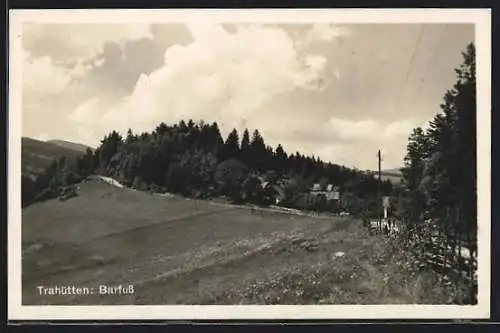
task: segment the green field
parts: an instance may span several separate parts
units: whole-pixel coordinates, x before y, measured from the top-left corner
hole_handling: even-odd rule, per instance
[[[67,201],[52,200],[30,206],[22,211],[23,268],[23,304],[327,304],[363,304],[440,303],[450,301],[432,273],[410,274],[400,260],[401,251],[391,250],[384,239],[368,235],[360,221],[336,217],[328,218],[317,218],[251,209],[180,198],[167,198],[92,181],[80,184],[79,196]],[[57,285],[94,288],[95,294],[83,296],[45,296],[37,294],[37,286],[51,287]],[[134,285],[134,295],[98,295],[98,285]]]

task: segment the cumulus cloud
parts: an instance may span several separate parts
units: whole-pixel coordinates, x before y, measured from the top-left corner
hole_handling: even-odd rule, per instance
[[[301,119],[286,121],[286,126],[280,127],[273,123],[266,125],[262,123],[262,128],[271,133],[271,139],[275,142],[301,142],[317,146],[323,144],[325,145],[324,149],[319,151],[329,151],[333,148],[327,146],[333,143],[338,151],[339,146],[346,145],[360,144],[364,145],[379,144],[386,145],[388,141],[395,140],[400,142],[400,139],[408,136],[412,129],[418,126],[418,122],[407,120],[400,120],[392,122],[383,123],[372,119],[359,120],[359,121],[342,118],[331,117],[327,122],[319,122],[315,119],[305,120]]]
[[[75,110],[70,114],[69,118],[72,120],[82,124],[96,124],[102,118],[99,110],[101,106],[101,101],[98,97],[94,97],[85,101],[77,106]]]
[[[306,42],[330,42],[334,40],[350,36],[350,31],[347,27],[333,24],[329,23],[318,23],[312,25],[312,28],[308,32],[306,38]]]
[[[371,119],[358,121],[354,121],[346,119],[331,118],[326,126],[328,130],[333,129],[333,133],[338,137],[338,141],[332,145],[327,143],[320,152],[331,158],[334,157],[337,161],[341,161],[350,165],[365,169],[375,169],[377,165],[374,157],[376,152],[381,149],[383,153],[383,164],[391,167],[400,165],[405,153],[406,146],[403,144],[411,131],[419,123],[409,120],[400,120],[386,123],[382,123]]]
[[[27,52],[23,52],[23,95],[28,96],[34,99],[46,97],[57,94],[64,90],[69,85],[72,80],[72,72],[60,66],[55,65],[52,59],[47,56],[40,58],[34,58]]]
[[[332,129],[340,138],[344,140],[349,141],[357,139],[363,139],[372,138],[379,128],[377,123],[373,120],[352,121],[347,119],[343,119],[331,117],[329,121],[329,125]]]
[[[318,156],[325,160],[363,169],[377,169],[376,153],[380,148],[383,153],[383,165],[391,168],[400,165],[404,157],[406,145],[406,139],[413,128],[417,126],[420,122],[406,119],[389,122],[383,122],[371,119],[353,120],[342,118],[331,117],[328,121],[320,122],[314,120],[306,121],[286,121],[286,126],[281,127],[274,123],[264,128],[271,133],[269,143],[273,144],[282,143],[285,148],[294,153],[298,149],[304,153]]]
[[[51,24],[25,24],[23,27],[23,48],[31,52],[34,57],[38,57],[49,56],[55,60],[82,59],[90,58],[102,53],[105,44],[110,41],[115,41],[119,43],[123,43],[127,40],[131,40],[145,38],[152,38],[152,33],[149,24]]]
[[[90,79],[89,74],[95,73],[95,68],[103,65],[105,59],[109,57],[110,44],[119,48],[128,46],[127,42],[153,37],[149,24],[79,24],[75,25],[67,24],[24,24],[23,29],[23,97],[27,104],[38,104],[50,97],[62,93],[67,93],[70,86],[86,89],[92,84],[85,81]],[[123,54],[118,51],[119,57]]]
[[[326,58],[320,55],[309,55],[305,57],[305,62],[311,69],[316,70],[322,70],[324,67],[327,60],[326,59]]]
[[[220,26],[198,23],[187,26],[193,38],[192,44],[170,46],[165,52],[163,66],[149,74],[141,75],[131,93],[113,106],[101,99],[91,98],[79,105],[69,117],[73,121],[81,125],[76,134],[85,142],[91,144],[90,140],[101,137],[113,128],[124,133],[129,127],[138,132],[152,130],[160,121],[173,122],[188,118],[218,121],[225,135],[234,127],[241,131],[244,127],[257,128],[262,131],[268,144],[275,146],[280,143],[290,152],[297,151],[318,156],[326,160],[332,160],[352,166],[371,168],[370,159],[366,159],[366,154],[375,154],[380,147],[384,147],[388,163],[398,163],[404,153],[404,148],[400,149],[398,138],[408,135],[413,125],[411,121],[403,120],[386,123],[371,119],[355,120],[332,116],[322,122],[313,115],[314,105],[301,111],[280,106],[269,108],[268,103],[277,97],[301,91],[322,92],[329,83],[328,76],[340,81],[342,69],[333,64],[333,68],[326,65],[328,60],[325,56],[299,47],[287,31],[279,26],[252,25],[236,26],[229,31]],[[337,26],[319,25],[310,29],[306,36],[307,41],[326,41],[349,35],[347,30],[336,30]],[[357,156],[351,155],[355,150]]]
[[[152,130],[161,120],[170,123],[183,119],[218,121],[224,135],[234,127],[241,131],[244,127],[260,129],[269,145],[282,144],[288,152],[300,151],[306,154],[313,154],[327,160],[361,168],[376,168],[376,150],[383,149],[384,165],[396,166],[401,164],[407,138],[413,128],[435,111],[445,87],[449,87],[450,78],[443,81],[440,88],[429,87],[422,89],[418,108],[405,110],[417,119],[404,119],[404,115],[391,111],[395,93],[399,93],[401,77],[411,56],[408,48],[410,28],[397,34],[393,27],[359,25],[346,27],[332,24],[244,25],[236,24],[219,26],[197,22],[189,25],[176,24],[150,25],[28,25],[23,35],[24,55],[23,132],[32,137],[48,132],[51,137],[76,141],[95,146],[103,135],[114,129],[124,132],[130,127],[136,132]],[[448,60],[457,52],[458,45],[441,58]],[[48,114],[58,122],[52,126],[46,120]],[[380,64],[388,59],[391,69]],[[439,81],[446,74],[436,71]]]
[[[339,69],[337,69],[339,68],[335,69],[334,73],[333,73],[336,79],[339,80],[341,79],[341,77]]]
[[[23,29],[23,43],[24,61],[23,68],[25,83],[28,87],[38,86],[37,90],[42,94],[51,95],[63,89],[76,80],[82,83],[92,70],[103,65],[105,59],[110,57],[110,49],[114,46],[119,50],[114,52],[120,57],[123,55],[120,49],[128,46],[131,41],[153,38],[150,26],[145,24],[33,24],[24,24]],[[52,77],[53,79],[47,84],[41,85],[39,80],[46,80]],[[31,100],[35,97],[27,94]]]
[[[222,26],[206,24],[192,24],[188,26],[195,42],[185,46],[176,45],[166,49],[164,66],[148,75],[142,75],[135,86],[134,91],[120,103],[108,109],[103,119],[103,126],[124,129],[133,126],[139,130],[147,130],[163,120],[176,121],[183,118],[206,119],[218,121],[230,127],[252,119],[264,119],[265,115],[256,115],[257,110],[278,95],[301,89],[318,90],[318,82],[324,78],[325,59],[322,55],[301,53],[295,47],[293,41],[284,29],[273,26],[240,26],[232,33],[228,33]],[[81,111],[75,110],[76,115]]]
[[[408,120],[401,120],[383,124],[372,119],[356,121],[346,119],[331,117],[327,126],[334,130],[338,137],[342,140],[347,142],[351,141],[370,140],[377,139],[381,140],[386,139],[393,139],[402,136],[407,136],[416,125],[415,122]]]
[[[84,120],[83,115],[89,112],[83,112],[80,104],[89,99],[93,101],[98,98],[104,101],[117,98],[129,94],[141,72],[148,72],[161,66],[164,49],[152,43],[153,31],[148,24],[41,24],[29,23],[23,25],[23,64],[22,68],[23,88],[23,130],[25,134],[34,137],[48,131],[54,136],[69,139],[76,133],[87,133],[88,140],[96,141],[96,135],[90,140],[90,135],[95,130],[77,130],[70,126],[56,126],[44,120],[49,113],[52,119],[66,118],[69,112],[79,107],[76,119],[89,125],[90,120]],[[97,119],[100,110],[98,107],[88,118]],[[151,55],[159,55],[159,61]],[[75,120],[69,117],[70,122]]]
[[[410,121],[406,120],[402,120],[402,121],[393,122],[386,125],[383,133],[386,137],[391,138],[403,136],[408,136],[412,129],[418,126],[415,122]]]

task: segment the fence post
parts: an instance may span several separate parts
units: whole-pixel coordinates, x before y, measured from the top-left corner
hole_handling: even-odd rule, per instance
[[[470,288],[470,299],[471,303],[472,303],[475,297],[474,278],[474,256],[475,254],[473,248],[472,241],[473,243],[472,237],[470,237],[470,230],[468,230],[468,235],[469,259],[469,278],[470,284],[469,282]]]
[[[461,240],[462,236],[462,230],[461,217],[460,210],[457,206],[456,210],[457,222],[456,226],[457,230],[457,248],[458,246],[457,253],[457,271],[459,272],[461,279],[462,277],[462,267],[461,263],[462,261],[461,250],[462,244]]]

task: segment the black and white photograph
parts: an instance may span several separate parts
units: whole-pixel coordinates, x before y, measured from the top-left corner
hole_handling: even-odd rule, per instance
[[[42,319],[309,318],[485,318],[489,316],[490,286],[490,42],[490,15],[488,10],[430,9],[422,10],[67,10],[11,11],[9,139],[9,317]]]

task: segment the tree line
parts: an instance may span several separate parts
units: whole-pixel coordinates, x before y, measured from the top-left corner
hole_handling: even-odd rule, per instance
[[[124,136],[113,130],[101,140],[101,144],[95,151],[89,150],[73,164],[64,159],[54,161],[36,181],[32,187],[35,194],[25,200],[26,204],[60,195],[61,188],[95,174],[113,177],[125,185],[145,191],[178,193],[187,197],[208,198],[224,195],[236,202],[248,202],[268,205],[272,200],[261,187],[262,179],[283,187],[286,197],[281,204],[294,208],[338,212],[345,209],[353,214],[374,213],[379,185],[384,195],[391,195],[394,191],[392,183],[387,180],[379,183],[373,174],[323,161],[318,157],[305,155],[298,152],[288,154],[280,143],[275,149],[266,143],[259,130],[244,130],[242,135],[234,128],[224,140],[217,123],[184,121],[174,124],[160,123],[153,131],[136,134],[130,129]],[[343,195],[341,202],[334,200],[328,201],[324,195],[311,195],[309,191],[313,183],[319,183],[324,190],[329,183],[335,185]]]
[[[462,271],[465,265],[471,284],[471,292],[474,293],[476,287],[472,284],[475,256],[477,252],[477,227],[476,158],[476,71],[475,48],[471,42],[462,54],[463,63],[456,69],[456,84],[444,94],[443,102],[440,106],[441,110],[429,123],[427,128],[415,128],[410,135],[403,167],[403,190],[399,196],[397,215],[408,227],[409,233],[415,241],[414,245],[420,247],[422,251],[427,246],[441,244],[444,267],[451,265]],[[469,248],[471,257],[467,267],[461,254],[461,247]]]

